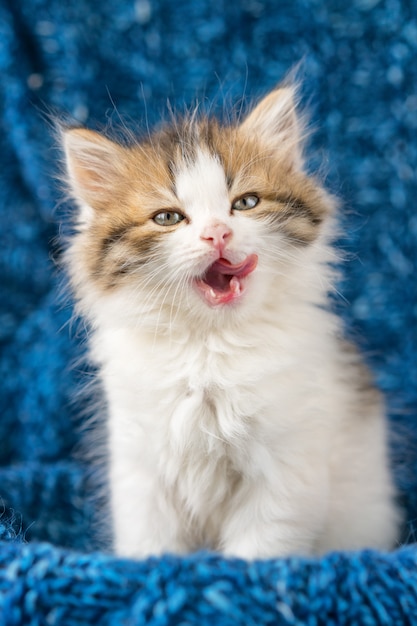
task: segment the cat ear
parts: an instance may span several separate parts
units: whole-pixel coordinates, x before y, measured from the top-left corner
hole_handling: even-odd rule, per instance
[[[77,128],[63,131],[62,136],[68,181],[69,185],[74,196],[81,206],[86,206],[97,209],[106,200],[122,174],[123,150],[118,144],[93,131],[81,128]]]
[[[266,147],[279,154],[288,165],[290,169],[302,169],[303,164],[302,149],[303,124],[296,112],[297,94],[296,88],[291,86],[285,86],[271,92],[259,102],[242,123],[241,128],[247,136],[256,138]]]

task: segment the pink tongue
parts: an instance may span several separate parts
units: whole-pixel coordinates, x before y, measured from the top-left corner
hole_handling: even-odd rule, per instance
[[[236,276],[238,277],[245,276],[252,272],[257,266],[258,258],[256,254],[250,254],[244,261],[239,264],[234,265],[225,259],[221,258],[216,261],[211,267],[209,271],[217,272],[220,274]]]
[[[203,279],[196,281],[196,285],[209,304],[213,306],[230,302],[237,298],[242,294],[243,288],[242,279],[254,271],[257,265],[258,259],[257,254],[250,254],[242,263],[234,265],[222,258],[217,260],[208,270]]]

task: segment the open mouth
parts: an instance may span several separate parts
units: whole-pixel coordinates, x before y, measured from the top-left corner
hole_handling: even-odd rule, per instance
[[[203,276],[195,281],[197,289],[207,302],[212,306],[229,303],[235,300],[241,296],[245,287],[245,278],[257,268],[258,258],[257,254],[251,254],[241,263],[234,265],[222,257],[216,261],[208,268]]]

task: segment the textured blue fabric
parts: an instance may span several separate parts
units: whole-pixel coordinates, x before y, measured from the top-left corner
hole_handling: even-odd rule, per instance
[[[39,624],[75,626],[98,624],[138,626],[194,625],[205,626],[315,625],[336,626],[385,624],[390,626],[416,623],[417,608],[416,549],[405,548],[393,555],[365,552],[349,555],[336,553],[319,560],[286,559],[249,563],[200,554],[185,558],[166,557],[142,562],[121,561],[102,554],[85,555],[52,548],[49,544],[18,546],[5,544],[0,562],[4,563],[4,569],[0,569],[0,593],[2,597],[0,624],[34,626]]]
[[[68,210],[55,180],[59,157],[47,117],[52,111],[95,127],[119,123],[119,113],[129,127],[145,129],[155,124],[166,109],[167,98],[178,110],[196,101],[220,114],[225,102],[239,102],[270,90],[294,64],[303,59],[304,95],[317,130],[312,140],[311,168],[319,165],[330,187],[342,198],[344,234],[338,243],[346,256],[337,307],[346,322],[346,332],[359,343],[387,400],[392,428],[392,462],[407,520],[403,540],[413,543],[417,513],[417,217],[416,206],[417,126],[417,6],[416,0],[242,0],[238,2],[199,0],[74,0],[65,4],[62,0],[0,0],[0,346],[0,624],[183,624],[417,624],[417,553],[413,544],[387,555],[371,552],[333,554],[321,559],[285,559],[250,564],[201,554],[182,559],[167,556],[141,563],[118,560],[94,551],[95,506],[90,496],[94,489],[77,454],[82,401],[76,399],[82,377],[74,363],[83,350],[83,332],[70,326],[71,306],[62,301],[53,255],[57,255],[57,232],[66,229]]]

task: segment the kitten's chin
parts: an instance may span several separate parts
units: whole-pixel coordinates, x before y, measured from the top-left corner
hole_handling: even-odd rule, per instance
[[[199,294],[210,307],[216,307],[231,304],[236,302],[241,298],[245,291],[246,285],[246,278],[256,269],[258,261],[258,255],[252,254],[239,264],[234,265],[224,258],[220,258],[210,266],[202,277],[195,280],[194,283],[196,289]]]

